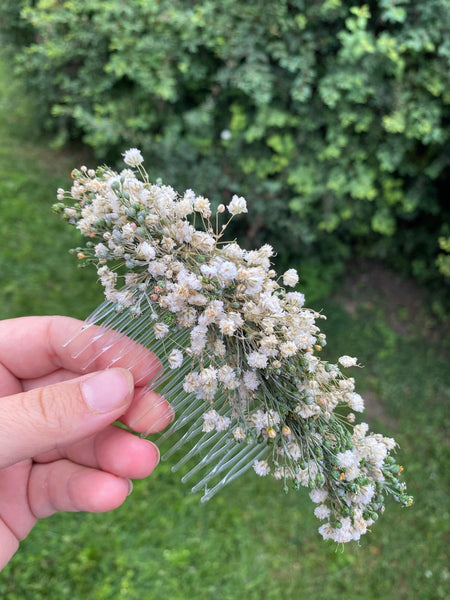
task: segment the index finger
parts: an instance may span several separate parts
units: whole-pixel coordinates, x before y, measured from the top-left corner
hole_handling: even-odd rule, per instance
[[[12,319],[0,322],[0,361],[17,379],[30,379],[44,376],[62,368],[77,374],[101,370],[111,366],[125,368],[130,370],[137,385],[144,385],[160,371],[161,363],[151,351],[121,334],[93,325],[86,326],[85,322],[68,317],[58,316],[33,316]]]

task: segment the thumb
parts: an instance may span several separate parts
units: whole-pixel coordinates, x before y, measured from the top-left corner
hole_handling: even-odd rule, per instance
[[[116,368],[98,372],[78,378],[17,394],[0,398],[0,469],[25,459],[30,458],[58,447],[69,445],[101,430],[125,412],[133,397],[134,383],[132,375],[124,369]]]

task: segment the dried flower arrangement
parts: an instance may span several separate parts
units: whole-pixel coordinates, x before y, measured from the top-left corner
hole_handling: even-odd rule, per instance
[[[341,369],[357,366],[357,359],[342,355],[334,365],[317,357],[326,340],[316,323],[323,316],[305,307],[303,294],[294,289],[300,279],[293,268],[278,277],[270,261],[274,251],[269,245],[247,252],[234,241],[224,241],[227,224],[236,215],[248,211],[245,199],[234,195],[227,206],[220,204],[213,213],[209,200],[188,189],[181,197],[171,187],[149,181],[140,151],[134,147],[123,154],[127,168],[119,173],[107,167],[74,169],[71,191],[58,190],[56,210],[88,239],[85,246],[74,250],[82,263],[94,263],[105,292],[105,300],[87,321],[86,327],[101,325],[99,336],[115,333],[115,340],[124,335],[150,349],[159,357],[165,369],[149,385],[170,401],[178,417],[163,437],[182,431],[164,458],[181,448],[184,452],[174,470],[197,457],[197,461],[182,480],[197,476],[193,491],[203,490],[204,501],[251,467],[259,477],[270,475],[283,482],[284,489],[307,487],[316,506],[314,513],[323,523],[318,530],[324,538],[342,542],[359,539],[384,510],[385,499],[389,494],[405,506],[413,502],[399,476],[402,470],[391,455],[396,446],[395,440],[370,432],[367,423],[355,424],[355,413],[364,411],[363,399],[355,391],[355,380],[344,375]]]

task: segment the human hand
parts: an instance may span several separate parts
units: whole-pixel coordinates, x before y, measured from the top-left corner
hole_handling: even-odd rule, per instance
[[[77,511],[104,512],[120,506],[131,492],[131,479],[147,477],[158,463],[159,453],[156,445],[112,424],[116,419],[137,432],[155,432],[164,428],[173,418],[173,411],[164,399],[144,387],[160,368],[158,359],[147,350],[125,338],[105,350],[105,337],[97,339],[98,328],[88,328],[73,341],[78,350],[64,348],[63,344],[80,330],[82,322],[66,317],[25,317],[0,322],[0,570],[6,565],[37,521],[58,511]],[[104,370],[116,357],[115,368]]]

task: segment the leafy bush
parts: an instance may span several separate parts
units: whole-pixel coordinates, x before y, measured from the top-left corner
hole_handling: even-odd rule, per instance
[[[248,244],[273,240],[286,258],[302,255],[307,273],[328,266],[334,278],[346,257],[361,253],[386,259],[429,283],[439,278],[439,237],[448,237],[443,195],[448,178],[450,89],[448,85],[450,9],[447,0],[372,0],[364,4],[357,0],[255,0],[249,4],[228,0],[107,0],[73,2],[66,0],[3,0],[0,11],[4,50],[15,55],[14,66],[30,90],[41,98],[41,122],[55,131],[58,143],[80,137],[95,150],[99,159],[111,160],[129,146],[138,146],[145,154],[148,171],[162,177],[179,188],[192,187],[218,200],[235,192],[248,197],[255,219],[247,225]]]

